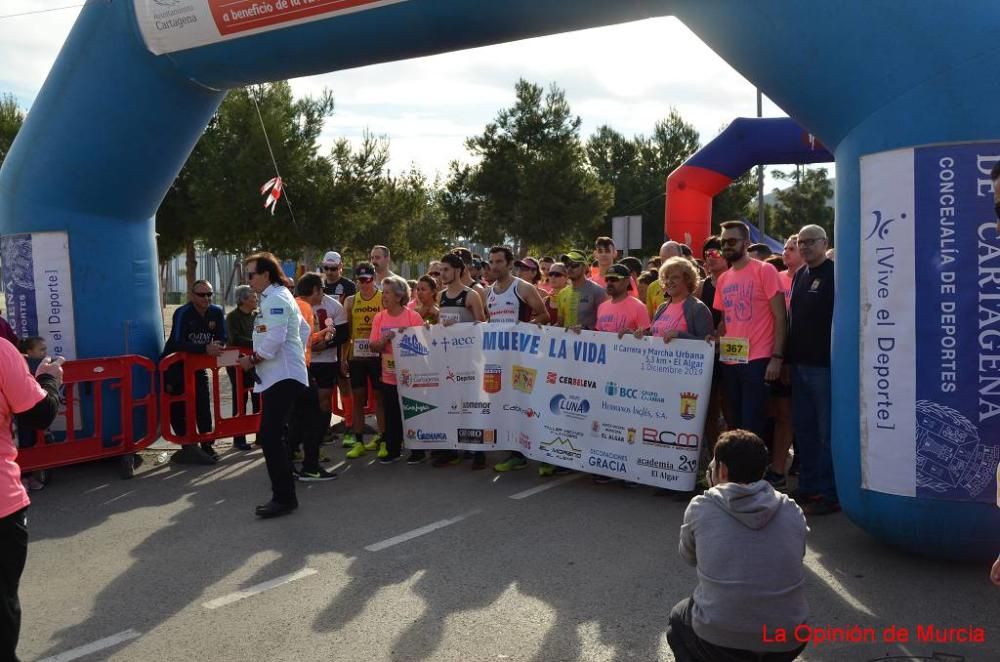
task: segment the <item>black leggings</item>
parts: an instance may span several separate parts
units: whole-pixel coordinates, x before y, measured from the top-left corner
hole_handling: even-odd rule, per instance
[[[399,401],[397,385],[382,384],[382,397],[385,421],[385,433],[383,437],[386,444],[389,458],[396,458],[401,455],[403,438],[403,424]]]
[[[26,562],[28,539],[26,508],[0,519],[0,660],[19,662],[16,655],[21,619],[21,612],[18,594],[19,582]]]

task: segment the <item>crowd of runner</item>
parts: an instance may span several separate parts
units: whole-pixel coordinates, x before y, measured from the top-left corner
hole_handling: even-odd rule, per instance
[[[233,388],[233,415],[242,407],[258,412],[262,396],[266,404],[257,441],[266,451],[275,497],[257,513],[265,517],[295,509],[294,480],[321,483],[337,476],[322,466],[331,459],[322,444],[339,440],[348,462],[374,452],[379,463],[390,464],[404,459],[404,438],[392,341],[401,328],[423,325],[481,322],[502,324],[527,323],[629,335],[704,340],[715,344],[716,359],[700,469],[702,483],[717,435],[725,429],[747,429],[766,441],[770,458],[763,478],[777,490],[786,490],[788,473],[799,474],[798,489],[792,494],[809,516],[839,511],[830,452],[830,337],[834,296],[834,270],[825,230],[809,224],[787,239],[780,257],[761,244],[751,244],[748,226],[735,220],[722,225],[721,235],[709,237],[697,254],[684,244],[669,240],[650,259],[621,258],[611,237],[598,237],[591,250],[570,249],[556,257],[516,257],[508,246],[494,246],[481,256],[458,246],[430,263],[426,273],[410,282],[393,272],[390,248],[374,245],[367,259],[348,267],[338,251],[326,252],[318,269],[289,282],[274,255],[262,253],[246,259],[245,283],[236,289],[237,306],[227,315],[213,301],[212,283],[195,281],[187,304],[176,309],[164,352],[221,353],[226,346],[243,348],[242,367],[255,385],[253,397],[238,397],[236,366],[228,369]],[[411,449],[405,456],[407,464],[430,462],[438,469],[470,462],[473,471],[487,468],[485,452]],[[196,430],[207,433],[212,427],[208,374],[195,373]],[[176,461],[217,462],[213,442],[184,446]],[[524,469],[530,462],[515,451],[492,466],[497,473]],[[168,412],[174,433],[183,437],[188,429],[182,402]],[[336,390],[347,420],[332,427],[331,402]],[[183,394],[183,377],[180,372],[166,375],[167,391]],[[540,462],[536,471],[544,478],[570,470]],[[367,426],[364,413],[371,403],[376,427]],[[233,447],[249,451],[246,438],[237,437]],[[594,475],[595,483],[613,479]]]

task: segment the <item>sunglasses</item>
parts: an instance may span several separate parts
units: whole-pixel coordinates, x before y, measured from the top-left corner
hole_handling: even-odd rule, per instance
[[[798,246],[801,247],[812,246],[817,242],[822,240],[822,238],[806,238],[804,239],[799,239],[797,242]]]
[[[706,259],[711,258],[717,258],[721,257],[721,251],[714,249],[709,249],[704,252],[704,256]]]
[[[721,242],[723,246],[730,246],[734,247],[739,245],[745,241],[744,239],[740,238],[730,238],[726,239],[722,239]]]
[[[210,298],[212,297],[214,293],[212,292],[193,292],[194,295],[197,296],[205,298]]]
[[[324,266],[323,269],[325,271],[338,271],[342,268],[339,264],[334,266]]]
[[[432,277],[439,277],[441,276],[441,272],[439,271],[434,271],[427,273]]]
[[[357,280],[360,282],[370,282],[374,280],[375,279],[371,276],[357,276]]]
[[[578,268],[583,266],[583,262],[567,262],[566,264],[567,268],[571,269]]]
[[[622,282],[623,278],[616,276],[612,276],[610,277],[606,276],[604,281],[608,284],[610,284]]]
[[[559,271],[561,272],[550,271],[548,275],[550,278],[561,277],[566,277],[566,273]]]

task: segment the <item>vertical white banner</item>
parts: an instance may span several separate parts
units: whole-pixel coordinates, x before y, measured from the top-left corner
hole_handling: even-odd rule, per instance
[[[915,277],[915,178],[913,148],[862,156],[860,164],[861,195],[860,292],[860,434],[863,489],[904,496],[914,496],[916,492],[915,407],[916,402]]]

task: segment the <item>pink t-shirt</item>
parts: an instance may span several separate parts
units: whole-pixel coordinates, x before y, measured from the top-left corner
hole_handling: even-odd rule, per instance
[[[597,311],[597,319],[594,329],[598,331],[612,332],[642,330],[648,329],[650,325],[649,313],[644,304],[633,296],[627,296],[621,301],[616,303],[609,299],[600,304]]]
[[[730,268],[718,278],[713,308],[723,311],[726,335],[730,337],[747,338],[749,342],[749,360],[769,358],[773,352],[774,334],[774,321],[769,302],[774,295],[782,292],[782,285],[777,271],[773,265],[751,259],[743,269]]]
[[[778,273],[785,300],[786,311],[790,310],[790,304],[792,284],[794,273],[787,269]]]
[[[383,310],[377,313],[372,323],[372,329],[370,337],[370,343],[379,340],[385,331],[407,327],[422,326],[424,321],[417,312],[405,307],[398,316],[390,316],[387,310]],[[384,346],[381,354],[382,366],[382,380],[384,384],[397,385],[394,353],[391,341]]]
[[[684,314],[683,307],[683,301],[678,303],[669,303],[657,319],[652,322],[652,335],[658,337],[664,337],[667,331],[674,330],[681,332],[687,332],[688,328]]]
[[[45,392],[30,373],[26,361],[13,345],[5,340],[0,340],[0,404],[0,518],[6,517],[28,506],[30,501],[20,478],[21,470],[16,461],[17,451],[11,431],[14,414],[26,412],[46,396]]]

